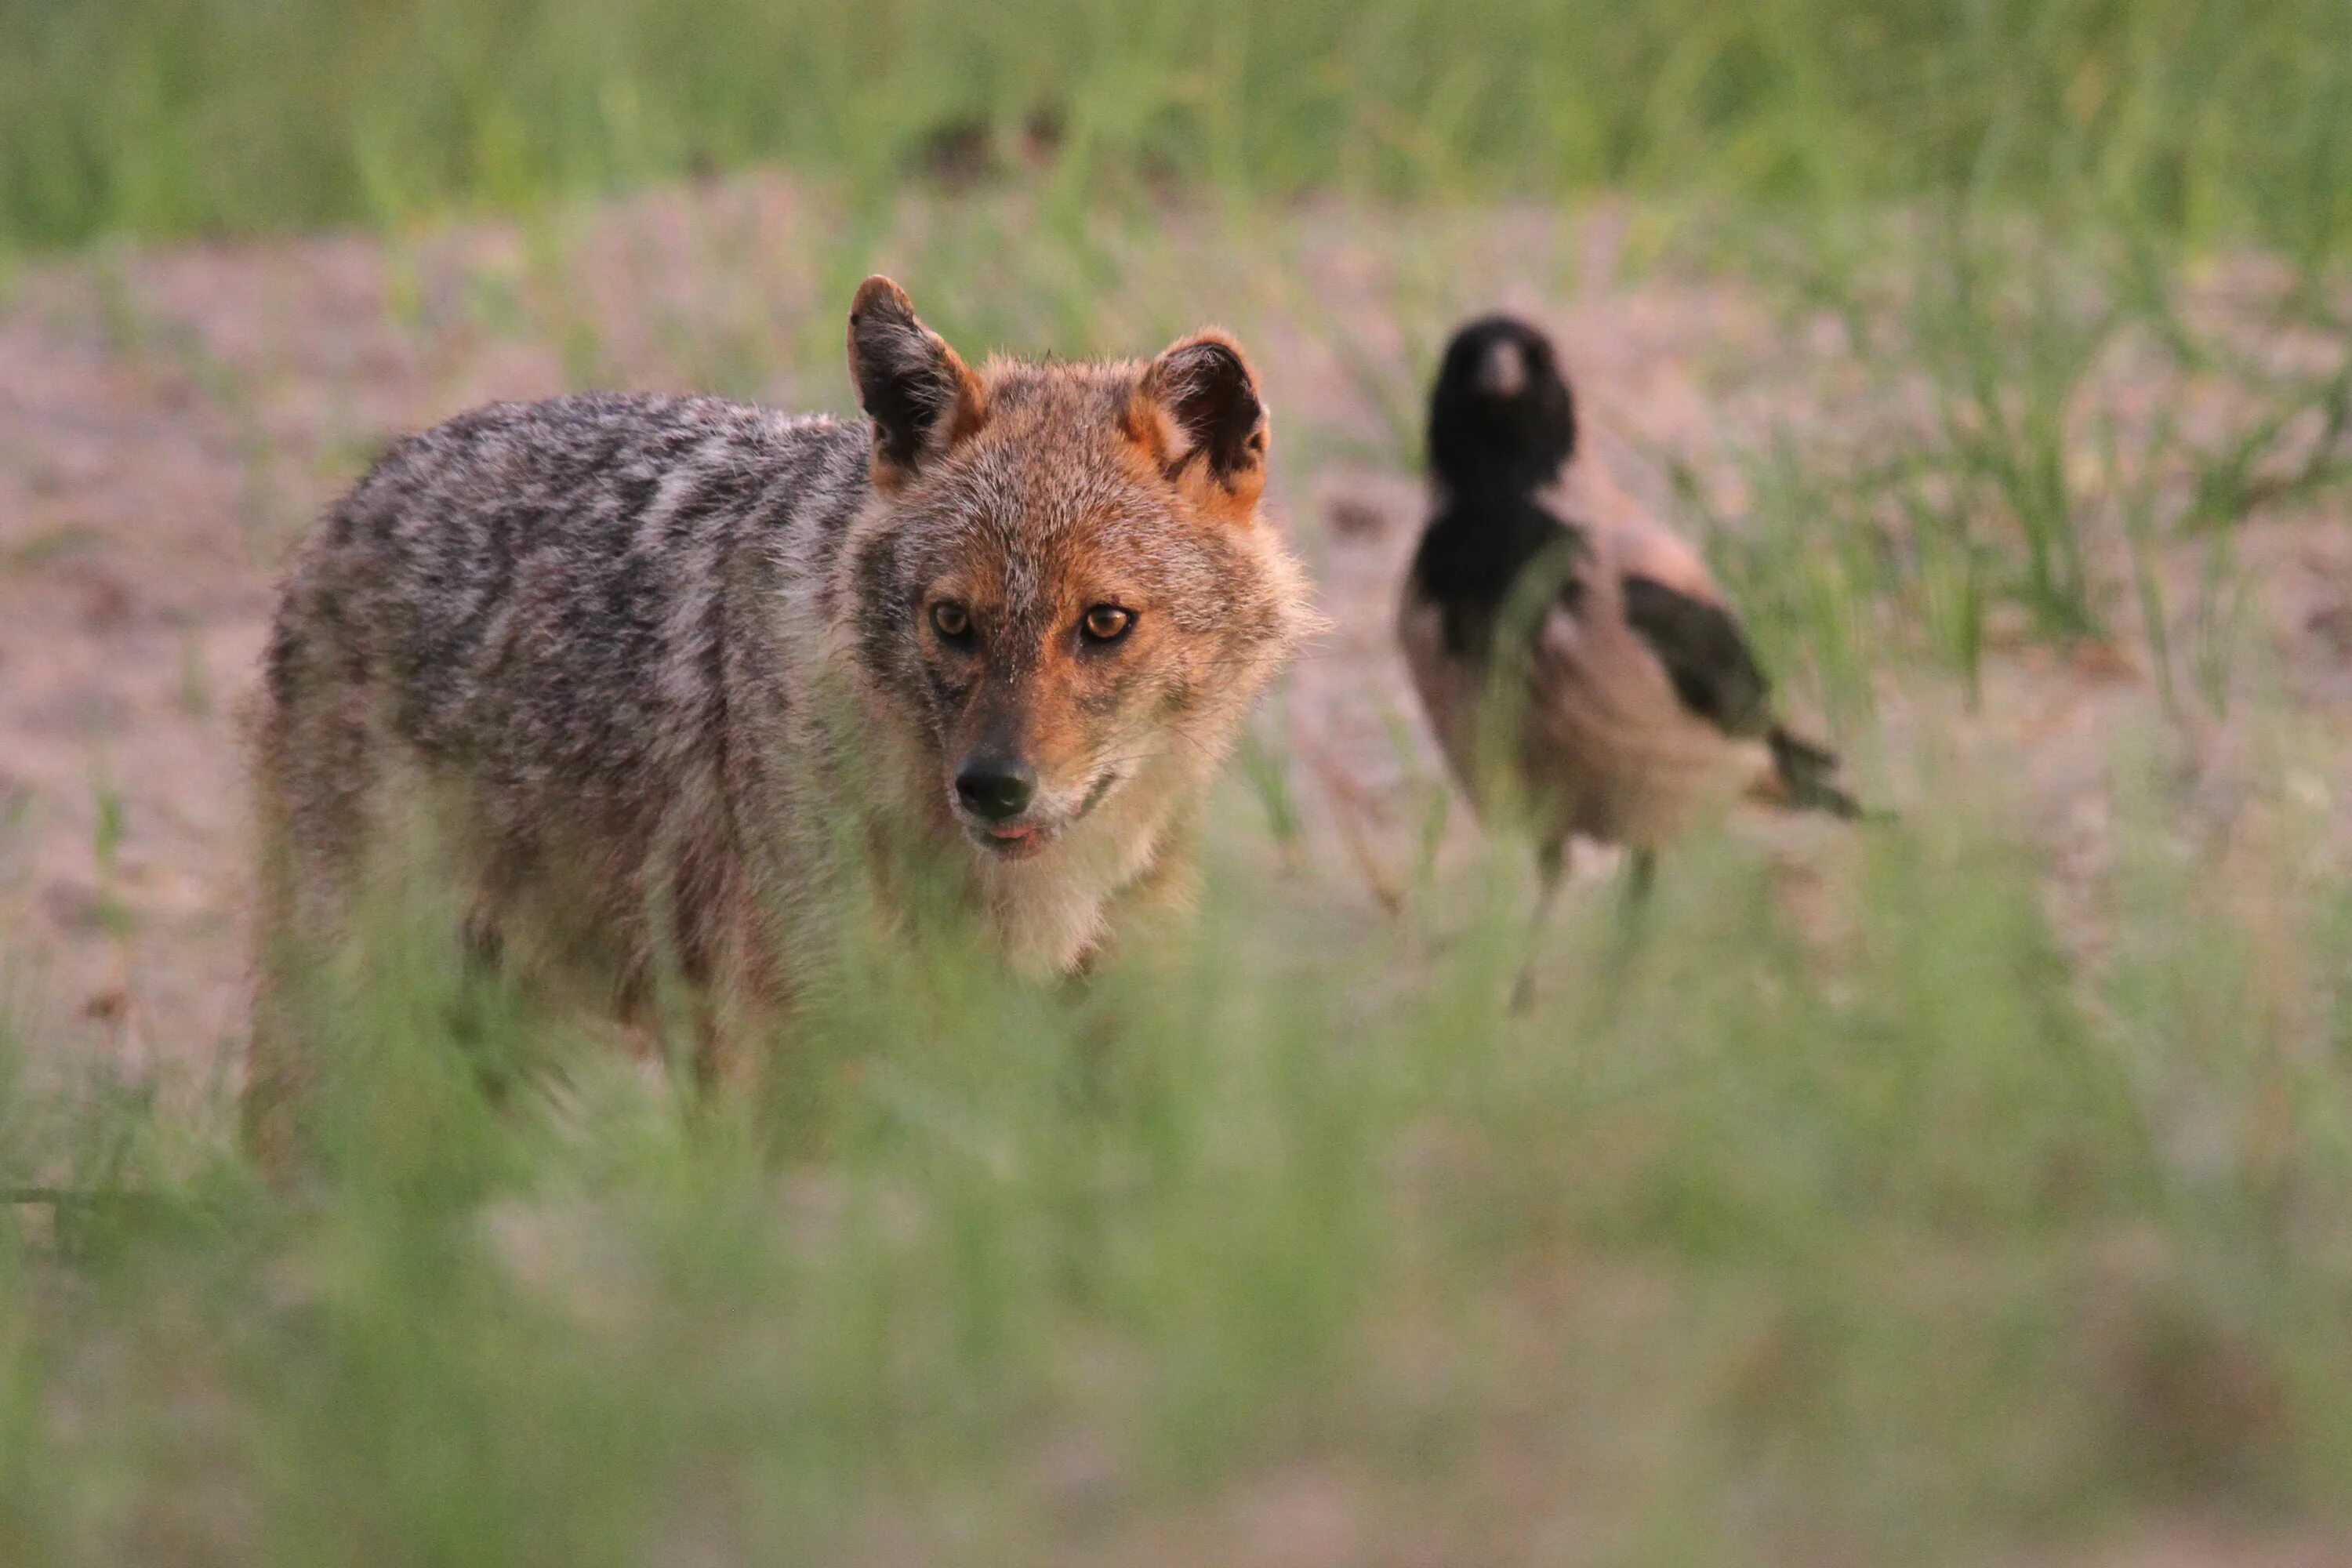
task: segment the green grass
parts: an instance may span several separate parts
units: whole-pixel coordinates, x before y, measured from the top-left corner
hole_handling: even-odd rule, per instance
[[[919,167],[1045,159],[1062,180],[1098,195],[1175,181],[1267,196],[1324,188],[1416,198],[1633,187],[1823,205],[1971,190],[2052,211],[2120,205],[2192,238],[2254,236],[2305,258],[2341,254],[2352,231],[2352,61],[2323,42],[2352,33],[2347,0],[1992,0],[1980,4],[1549,0],[1377,0],[1168,7],[1141,0],[908,0],[851,8],[797,0],[15,0],[0,10],[0,243],[53,246],[110,232],[189,234],[399,221],[453,205],[501,206],[772,159],[879,186]]]
[[[1503,1013],[1521,883],[1452,885],[1444,956],[1421,959],[1397,926],[1345,957],[1297,957],[1296,900],[1228,863],[1196,950],[1123,971],[1079,1005],[1002,990],[951,955],[869,954],[866,978],[794,1036],[781,1096],[690,1116],[657,1084],[588,1049],[548,1089],[492,1110],[465,1064],[499,1033],[454,1042],[435,950],[399,948],[341,1032],[327,1184],[293,1199],[265,1193],[193,1112],[100,1089],[7,1091],[5,1177],[96,1195],[16,1208],[0,1242],[0,1556],[11,1563],[578,1563],[671,1562],[1233,1560],[1264,1497],[1332,1488],[1375,1539],[1442,1542],[1446,1561],[1680,1563],[1948,1561],[2023,1542],[2091,1538],[2150,1510],[2323,1514],[2346,1499],[2352,1107],[2342,883],[2311,884],[2292,801],[2262,785],[2259,847],[2178,859],[2145,825],[2097,907],[2105,957],[2080,958],[2044,916],[2026,847],[1977,779],[1934,794],[1913,821],[1832,846],[1809,894],[1748,849],[1703,846],[1675,864],[1649,939],[1629,949],[1605,899],[1580,900],[1551,943],[1551,990],[1536,1017]],[[2152,824],[2167,769],[2125,769],[2116,809]]]

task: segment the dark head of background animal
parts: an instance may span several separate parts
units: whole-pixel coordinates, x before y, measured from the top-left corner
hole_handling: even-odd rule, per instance
[[[1523,494],[1552,481],[1573,453],[1577,431],[1573,401],[1549,341],[1534,327],[1509,316],[1495,315],[1475,321],[1459,329],[1447,350],[1432,395],[1428,437],[1429,461],[1435,477],[1453,493]]]
[[[1416,592],[1443,609],[1444,643],[1450,653],[1486,656],[1498,614],[1531,563],[1549,554],[1570,565],[1584,548],[1581,535],[1538,498],[1574,452],[1576,422],[1572,399],[1548,338],[1517,319],[1496,314],[1460,327],[1447,349],[1432,393],[1428,440],[1430,467],[1439,487],[1438,508],[1417,552],[1412,574]],[[1566,602],[1580,591],[1572,577],[1558,586]]]

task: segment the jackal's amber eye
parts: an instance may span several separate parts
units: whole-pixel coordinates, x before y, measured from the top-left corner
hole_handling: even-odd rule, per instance
[[[1082,623],[1083,632],[1088,640],[1097,643],[1111,643],[1122,637],[1131,627],[1134,619],[1133,613],[1116,605],[1097,605],[1087,609]]]
[[[939,636],[949,642],[962,642],[970,637],[971,630],[971,619],[967,608],[961,604],[952,601],[941,601],[931,606],[930,616],[932,626]]]

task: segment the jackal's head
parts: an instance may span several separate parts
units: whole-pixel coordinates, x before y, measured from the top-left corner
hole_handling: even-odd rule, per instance
[[[1213,331],[1181,339],[1150,363],[1035,363],[992,359],[975,372],[917,319],[906,294],[887,279],[872,278],[856,293],[848,331],[851,373],[873,427],[874,503],[858,522],[844,556],[843,600],[865,673],[915,738],[944,806],[975,844],[1003,860],[1044,856],[1087,818],[1138,820],[1114,801],[1163,807],[1202,783],[1311,619],[1298,566],[1257,508],[1265,476],[1269,425],[1255,376],[1235,342]]]

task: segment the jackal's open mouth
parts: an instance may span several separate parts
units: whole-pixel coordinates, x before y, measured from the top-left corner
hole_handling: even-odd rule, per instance
[[[1019,861],[1042,853],[1058,841],[1063,833],[1088,816],[1112,792],[1122,777],[1116,771],[1108,771],[1096,779],[1075,809],[1048,820],[1027,812],[1018,818],[997,822],[983,821],[967,814],[959,813],[968,838],[1003,861]]]
[[[1035,823],[1013,823],[992,824],[967,823],[966,832],[974,842],[1003,860],[1013,861],[1028,858],[1048,848],[1059,835],[1057,829]]]

